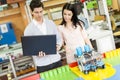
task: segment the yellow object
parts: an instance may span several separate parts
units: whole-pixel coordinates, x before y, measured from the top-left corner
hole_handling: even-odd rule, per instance
[[[118,49],[116,49],[116,56],[119,56],[120,54],[120,50]]]
[[[114,70],[116,69],[112,68],[113,67],[109,64],[105,64],[105,69],[97,69],[97,71],[95,72],[90,71],[89,74],[85,74],[79,70],[78,66],[71,68],[70,68],[77,76],[81,77],[85,80],[103,80],[110,77],[114,75],[116,71]]]
[[[108,51],[110,52],[106,52],[105,55],[106,58],[110,58],[115,57],[120,55],[120,48],[117,48],[119,49]]]
[[[111,52],[106,52],[106,54],[105,52],[106,58],[111,58],[111,54],[110,56]]]
[[[115,23],[115,20],[113,16],[111,15],[110,17],[112,25],[112,30],[115,31],[117,27]],[[114,32],[113,35],[116,36],[120,36],[120,31],[116,31],[118,32]]]
[[[116,36],[120,36],[120,31],[116,31],[118,32],[114,32],[113,35]]]
[[[110,17],[112,25],[112,30],[114,31],[116,28],[115,20],[113,16],[111,15]]]
[[[105,16],[103,15],[95,15],[94,20],[94,21],[98,21],[103,20],[104,21],[105,20]]]

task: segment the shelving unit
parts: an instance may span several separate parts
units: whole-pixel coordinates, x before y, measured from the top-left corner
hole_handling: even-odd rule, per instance
[[[62,8],[64,4],[70,1],[74,1],[74,0],[50,0],[50,1],[46,1],[44,2],[44,6],[46,11],[47,10],[47,13],[48,13],[49,19],[53,20],[56,24],[59,25],[62,20],[61,18],[62,18]],[[57,16],[54,15],[55,13]],[[49,4],[49,5],[48,5]],[[53,15],[52,14],[53,14]],[[54,16],[53,15],[54,15]],[[58,18],[57,18],[58,17]]]
[[[1,77],[3,76],[7,76],[8,73],[12,74],[14,78],[14,79],[18,79],[19,77],[19,79],[24,77],[32,75],[37,73],[36,70],[36,68],[34,64],[33,60],[31,56],[22,56],[22,52],[21,45],[19,42],[19,44],[11,45],[10,48],[7,49],[2,51],[1,49],[0,53],[1,51],[0,56],[4,59],[6,60],[2,60],[4,61],[0,62],[0,79],[2,79]],[[6,80],[5,78],[4,80]]]
[[[15,66],[16,74],[18,76],[24,75],[24,74],[35,71],[36,70],[34,64],[33,66],[34,63],[32,59],[32,57],[24,56],[24,58],[23,56],[21,60],[21,58],[17,59],[16,58],[13,62]],[[24,62],[24,63],[23,64],[23,62]]]
[[[47,1],[43,2],[45,9],[46,10],[47,8],[47,10],[52,8],[56,8],[56,5],[58,7],[62,7],[63,5],[69,1],[74,1],[72,0],[49,0],[51,1]],[[49,5],[48,6],[48,4],[49,4]]]
[[[1,12],[0,13],[0,18],[10,16],[11,15],[20,14],[20,8],[12,8],[14,9],[5,10]]]
[[[0,76],[6,75],[8,72],[9,59],[7,59],[2,62],[0,62]]]
[[[0,63],[0,76],[3,76],[8,74],[8,72],[14,75],[14,78],[17,78],[15,79],[19,78],[19,79],[30,75],[35,74],[37,73],[33,62],[32,58],[27,56],[26,57],[22,57],[18,59],[12,60],[12,58],[10,58],[12,56],[9,56],[9,61],[8,59],[6,62],[6,60]]]
[[[85,7],[84,13],[87,18],[89,27],[89,29],[87,29],[88,33],[88,36],[91,40],[91,42],[92,40],[94,45],[95,43],[95,48],[96,46],[98,52],[101,53],[102,53],[112,50],[116,48],[115,45],[114,39],[111,27],[111,23],[108,11],[107,3],[106,1],[108,0],[98,0],[99,1],[95,3],[97,4],[96,5],[100,6],[98,8],[98,12],[100,13],[96,14],[96,12],[95,14],[96,8],[94,12],[93,5],[92,7],[89,11],[88,8],[85,6],[88,4],[84,3],[84,9]],[[95,16],[102,16],[100,15],[105,15],[105,21],[103,18],[102,23],[99,21],[101,21],[101,20],[95,21]],[[90,13],[91,14],[88,14],[88,10]],[[93,1],[94,4],[94,2],[95,0]],[[98,23],[100,22],[100,24]],[[92,0],[91,2],[92,3]],[[90,11],[91,10],[93,11]],[[92,18],[94,19],[91,19]]]
[[[62,10],[63,5],[69,1],[74,1],[72,0],[51,0],[43,2],[44,5],[45,15],[47,15],[48,18],[52,20],[58,25],[60,24],[62,16]],[[26,0],[26,5],[28,13],[27,11],[27,13],[29,17],[29,21],[33,20],[32,19],[32,18],[29,6],[31,0],[27,1]],[[59,16],[59,18],[55,19],[56,17],[51,15],[54,13],[56,13],[56,15],[60,15]],[[59,12],[61,12],[61,13],[57,13]],[[60,8],[61,8],[61,9],[60,10]],[[57,17],[58,17],[58,16],[57,16]]]
[[[4,9],[2,10],[4,11],[0,11],[0,24],[4,23],[11,22],[16,35],[17,35],[16,38],[17,38],[17,42],[21,42],[21,39],[20,38],[23,34],[25,28],[28,24],[28,21],[26,11],[24,5],[25,7],[25,0],[7,0],[8,2],[7,6],[9,6]],[[19,6],[15,8],[14,9],[11,5],[13,4],[17,4]]]

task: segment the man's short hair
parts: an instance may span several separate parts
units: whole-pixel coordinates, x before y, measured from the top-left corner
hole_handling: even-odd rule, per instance
[[[42,2],[40,1],[42,0],[32,0],[30,4],[30,7],[33,12],[34,8],[36,8],[40,7],[44,8],[44,6]]]

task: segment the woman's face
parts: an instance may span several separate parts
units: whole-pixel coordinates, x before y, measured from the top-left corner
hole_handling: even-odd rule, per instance
[[[41,7],[37,8],[34,8],[33,12],[32,13],[33,17],[35,20],[40,21],[43,17],[43,8]]]
[[[63,15],[64,19],[66,22],[70,22],[72,18],[73,14],[72,11],[66,9],[63,11]]]

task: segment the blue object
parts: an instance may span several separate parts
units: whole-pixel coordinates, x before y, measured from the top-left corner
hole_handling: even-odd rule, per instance
[[[9,45],[16,43],[17,43],[16,38],[13,27],[12,26],[11,22],[7,22],[9,23],[0,24],[0,45],[8,44]]]
[[[82,56],[82,49],[83,48],[79,47],[77,49],[76,47],[76,52],[77,56]]]
[[[85,52],[91,52],[91,50],[89,46],[90,45],[85,45],[84,48]]]
[[[91,66],[91,64],[85,64],[84,67],[85,71],[89,71]]]
[[[74,80],[85,80],[82,78],[77,78]]]
[[[1,63],[3,61],[1,57],[0,60]]]
[[[97,67],[105,68],[104,62],[101,60],[96,60],[96,63]]]
[[[40,80],[44,80],[46,79],[40,78]]]
[[[116,71],[115,75],[114,75],[111,77],[104,80],[120,80],[120,65],[115,66],[113,67],[117,70]]]

